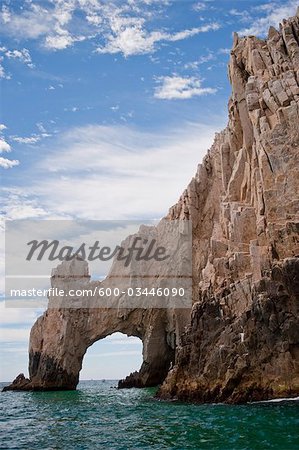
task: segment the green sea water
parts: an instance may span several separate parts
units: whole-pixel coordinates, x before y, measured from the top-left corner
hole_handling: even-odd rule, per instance
[[[117,390],[115,381],[84,381],[79,384],[77,391],[50,392],[6,392],[0,394],[1,419],[0,417],[0,449],[38,449],[42,450],[95,449],[123,450],[128,449],[201,449],[222,450],[261,449],[294,450],[299,449],[299,401],[290,401],[263,403],[237,406],[225,405],[196,405],[173,402],[165,402],[154,400],[154,389],[143,389]]]

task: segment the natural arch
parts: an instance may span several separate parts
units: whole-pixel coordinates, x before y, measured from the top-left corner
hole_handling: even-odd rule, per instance
[[[83,359],[87,349],[95,342],[115,332],[121,332],[129,336],[135,336],[141,338],[143,345],[143,362],[138,374],[129,375],[119,387],[128,387],[135,386],[139,387],[154,386],[161,383],[165,378],[170,366],[174,361],[175,347],[171,342],[170,336],[165,328],[165,311],[142,310],[124,311],[95,309],[59,310],[53,309],[46,312],[34,325],[31,332],[29,362],[30,383],[33,389],[75,389],[79,380],[79,374],[82,367]]]
[[[189,322],[191,304],[188,299],[185,307],[184,299],[180,299],[179,305],[170,297],[165,297],[165,303],[147,303],[147,299],[142,303],[125,295],[107,299],[99,294],[99,289],[113,288],[119,281],[120,276],[124,281],[123,287],[127,289],[137,283],[148,282],[146,276],[137,281],[134,263],[129,268],[115,260],[106,279],[101,282],[90,280],[87,262],[74,257],[69,261],[65,261],[52,271],[51,284],[54,293],[49,298],[48,309],[35,323],[31,329],[29,349],[29,380],[19,376],[7,389],[38,390],[67,390],[76,389],[85,353],[92,344],[116,332],[120,332],[128,336],[135,336],[141,339],[143,347],[143,361],[139,371],[129,375],[119,383],[119,387],[135,387],[155,386],[163,382],[170,368],[175,362],[175,352],[186,326]],[[172,274],[188,274],[179,278],[180,286],[190,283],[190,277],[185,269],[186,261],[185,227],[175,228],[176,234],[166,234],[161,221],[162,233],[159,228],[141,229],[141,233],[156,233],[154,237],[159,238],[159,232],[172,238],[172,248],[176,256],[172,264],[150,267],[155,275],[151,280],[151,285],[156,288],[169,287],[173,282],[176,287],[177,281]],[[59,296],[54,291],[70,292],[70,289],[83,291],[85,289],[94,290],[95,294],[91,298],[83,293],[77,297]],[[132,237],[129,236],[126,241],[128,246]],[[152,273],[141,269],[139,273]]]

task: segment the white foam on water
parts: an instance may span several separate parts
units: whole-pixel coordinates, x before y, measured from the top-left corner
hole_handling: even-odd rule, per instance
[[[286,401],[299,401],[299,396],[297,397],[277,398],[275,399],[265,400],[253,402],[251,403],[274,403]]]

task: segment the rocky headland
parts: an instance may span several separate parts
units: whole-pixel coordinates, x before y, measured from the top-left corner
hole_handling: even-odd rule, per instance
[[[160,385],[158,398],[203,402],[223,402],[236,403],[299,395],[299,111],[299,13],[294,17],[283,21],[278,30],[270,28],[268,38],[264,40],[251,36],[240,38],[235,34],[229,65],[229,77],[232,87],[232,94],[228,104],[229,118],[227,128],[215,136],[215,141],[177,204],[170,209],[167,220],[191,220],[193,237],[192,260],[193,305],[190,310],[132,309],[97,310],[77,309],[48,309],[32,328],[30,340],[29,380],[20,376],[7,389],[76,389],[85,351],[92,343],[116,331],[140,337],[143,343],[143,364],[139,372],[120,382],[120,387]],[[52,278],[52,285],[66,282],[73,268],[69,266],[57,269]],[[81,264],[77,282],[85,278],[89,284],[87,268]]]

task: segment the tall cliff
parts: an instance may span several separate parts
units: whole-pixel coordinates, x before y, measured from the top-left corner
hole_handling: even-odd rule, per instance
[[[235,34],[229,65],[229,77],[232,87],[232,94],[229,103],[229,121],[226,129],[216,136],[215,141],[180,200],[169,212],[169,218],[191,218],[193,225],[193,306],[190,325],[182,337],[182,342],[177,351],[175,367],[170,371],[158,394],[162,398],[174,397],[185,400],[238,402],[299,394],[299,125],[299,8],[297,16],[283,21],[279,31],[271,27],[266,41],[250,36],[241,39]]]
[[[116,331],[140,337],[143,343],[143,363],[139,372],[132,375],[122,382],[122,386],[148,386],[163,382],[158,394],[160,398],[178,398],[183,400],[241,402],[287,396],[299,395],[299,165],[299,12],[296,17],[283,21],[279,31],[271,27],[267,41],[251,37],[239,39],[235,34],[229,65],[229,76],[232,86],[232,95],[229,101],[229,120],[227,128],[216,136],[215,141],[191,182],[177,204],[170,209],[167,219],[192,219],[192,249],[192,309],[161,309],[123,308],[120,303],[114,308],[86,309],[86,298],[75,299],[82,308],[51,307],[51,299],[48,309],[32,328],[30,340],[29,381],[19,376],[8,389],[76,389],[85,351],[94,342]],[[70,283],[85,287],[109,286],[109,278],[101,282],[90,282],[86,262],[74,263],[61,265],[53,272],[52,286],[64,287]]]

